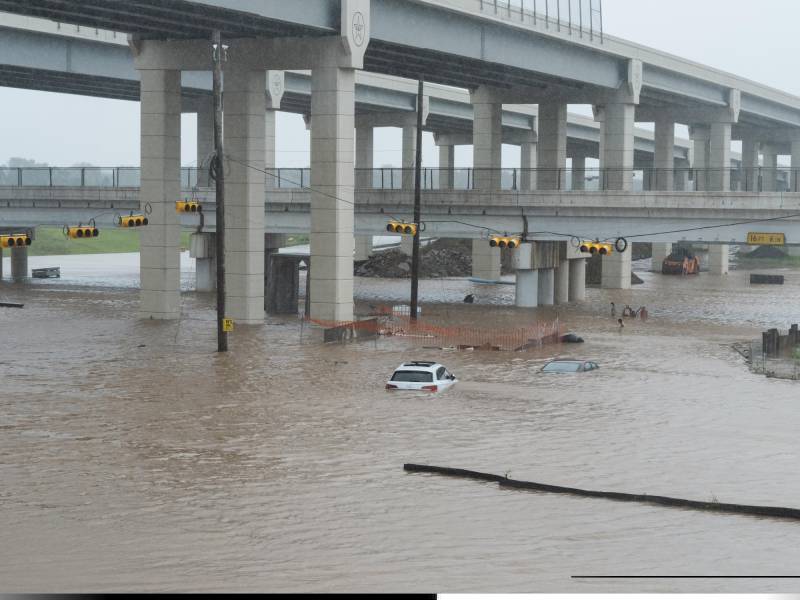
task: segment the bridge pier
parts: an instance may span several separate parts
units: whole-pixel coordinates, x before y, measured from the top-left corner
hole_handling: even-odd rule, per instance
[[[581,258],[569,260],[569,303],[576,303],[585,301],[586,293],[586,259]]]
[[[572,191],[585,191],[586,166],[586,155],[573,154],[572,158],[571,179],[571,187]]]
[[[603,257],[601,284],[602,289],[631,289],[631,274],[632,270],[631,261],[631,246],[630,244],[624,253],[617,252],[616,250],[607,256]]]
[[[190,257],[195,258],[195,272],[196,276],[195,289],[198,292],[211,292],[215,291],[217,287],[216,283],[216,233],[208,232],[202,232],[200,233],[193,233],[190,237]]]
[[[355,236],[355,240],[354,261],[362,261],[367,260],[373,255],[373,238],[372,234],[367,236]]]
[[[537,164],[539,170],[537,174],[537,189],[542,190],[559,190],[564,188],[563,175],[566,166],[567,150],[567,103],[553,102],[539,102]]]
[[[539,274],[537,269],[518,269],[516,272],[515,297],[515,306],[522,308],[535,308],[538,306],[539,294]]]
[[[560,261],[558,266],[555,270],[555,285],[554,300],[556,305],[561,305],[569,303],[570,273],[570,260],[566,259]]]
[[[21,282],[28,278],[28,246],[16,246],[10,249],[11,279],[15,282]]]
[[[540,268],[538,271],[538,302],[539,306],[552,306],[555,301],[555,271],[551,268]]]
[[[488,240],[482,239],[472,239],[472,277],[493,281],[499,280],[501,276],[501,252],[500,248],[490,246]]]
[[[795,192],[800,192],[800,136],[791,141],[791,184],[790,191]]]
[[[653,161],[654,173],[652,189],[660,191],[672,191],[675,186],[674,168],[675,124],[671,119],[661,118],[655,121],[655,144]]]
[[[635,112],[635,105],[631,103],[609,103],[604,106],[604,125],[603,129],[604,147],[601,165],[601,169],[605,169],[606,190],[632,191],[632,173],[634,164]]]
[[[536,171],[538,163],[537,153],[538,149],[538,142],[523,142],[521,145],[521,166],[519,187],[519,191],[526,192],[537,190],[537,182]]]
[[[763,156],[762,185],[762,191],[767,192],[772,192],[777,191],[777,152],[774,147],[769,144],[762,144],[761,148]]]
[[[759,173],[760,169],[759,152],[759,142],[752,136],[743,136],[742,142],[742,160],[741,164],[743,173],[742,190],[751,192],[759,190]]]
[[[721,276],[729,273],[729,244],[709,244],[708,256],[709,268],[711,275]]]
[[[357,172],[355,178],[356,188],[363,189],[371,189],[373,185],[374,151],[374,129],[372,125],[356,123],[355,165]],[[361,261],[369,259],[373,252],[373,235],[367,236],[355,236],[354,261]]]
[[[454,154],[455,145],[439,145],[439,162],[438,181],[440,190],[450,190],[454,189],[454,171],[455,167]]]
[[[180,312],[180,274],[179,251],[180,229],[174,203],[180,196],[181,72],[176,70],[140,68],[141,86],[141,176],[140,203],[145,212],[150,208],[149,225],[140,230],[140,317],[148,319],[178,319]]]
[[[339,66],[340,51],[337,41],[331,41],[330,52],[318,54],[312,67],[311,134],[311,260],[314,266],[311,272],[310,309],[312,318],[333,322],[353,320],[354,189],[354,145],[355,69]]]
[[[197,125],[197,155],[196,164],[198,169],[197,180],[198,187],[209,187],[212,183],[209,177],[209,171],[210,161],[215,152],[213,122],[213,97],[209,96],[204,96],[198,99],[196,119]]]
[[[654,272],[661,273],[664,259],[672,252],[672,243],[658,243],[654,242],[652,245],[652,260],[651,271]]]

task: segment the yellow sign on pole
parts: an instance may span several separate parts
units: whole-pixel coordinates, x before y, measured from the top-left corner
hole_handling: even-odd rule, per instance
[[[223,331],[226,332],[232,332],[234,329],[234,323],[233,319],[228,318],[224,318],[223,321]]]
[[[784,233],[759,233],[751,232],[747,234],[747,245],[768,245],[783,246],[786,242]]]

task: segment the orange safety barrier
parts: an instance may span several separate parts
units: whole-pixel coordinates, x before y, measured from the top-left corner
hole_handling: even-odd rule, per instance
[[[413,320],[408,316],[387,316],[392,314],[390,308],[388,313],[382,310],[378,311],[382,316],[380,321],[374,318],[362,321],[327,321],[318,319],[304,318],[304,321],[327,329],[331,328],[344,327],[360,332],[391,336],[400,336],[429,342],[436,340],[441,347],[481,348],[496,350],[523,350],[548,344],[560,342],[560,324],[558,319],[551,322],[537,322],[525,326],[507,329],[484,328],[468,326],[441,325],[427,322],[421,318]]]

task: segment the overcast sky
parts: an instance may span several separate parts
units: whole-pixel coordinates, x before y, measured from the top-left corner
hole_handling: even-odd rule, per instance
[[[800,18],[800,1],[790,0],[603,0],[604,24],[607,33],[646,45],[737,74],[800,96],[800,79],[796,62],[800,55],[797,28]],[[103,166],[139,165],[139,103],[4,88],[0,88],[0,101],[3,117],[0,121],[0,165],[13,156],[32,158],[58,167],[85,162]],[[308,133],[300,116],[280,113],[278,119],[277,166],[306,166],[308,162]],[[400,167],[401,155],[400,131],[395,129],[376,130],[375,149],[375,167],[389,164]],[[194,115],[183,115],[183,164],[194,164],[196,132]],[[430,166],[437,166],[438,156],[430,134],[425,135],[423,161]],[[507,146],[504,150],[504,167],[519,167],[519,151]],[[460,147],[456,154],[457,166],[471,166],[470,147]]]

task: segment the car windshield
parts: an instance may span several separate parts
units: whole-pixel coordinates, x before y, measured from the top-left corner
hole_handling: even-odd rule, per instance
[[[433,381],[433,373],[426,371],[397,370],[393,375],[391,380],[399,382],[418,382],[420,383]]]
[[[576,372],[580,371],[581,365],[583,363],[577,362],[552,362],[548,364],[543,368],[543,372],[568,373]]]

